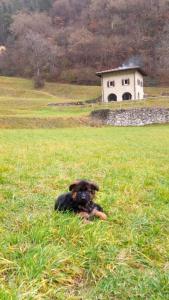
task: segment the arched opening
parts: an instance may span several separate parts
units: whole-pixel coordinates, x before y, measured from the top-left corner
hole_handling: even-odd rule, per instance
[[[123,94],[122,99],[125,100],[131,100],[132,99],[132,95],[128,92],[127,92]]]
[[[116,95],[112,93],[112,95],[111,93],[108,97],[108,101],[110,102],[113,101],[117,101],[117,96]]]

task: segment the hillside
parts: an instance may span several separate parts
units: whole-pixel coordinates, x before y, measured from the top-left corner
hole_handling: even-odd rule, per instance
[[[114,109],[121,108],[144,107],[154,107],[158,106],[163,107],[169,107],[169,97],[161,95],[169,93],[169,88],[146,88],[145,91],[148,95],[148,99],[143,101],[129,101],[120,103],[100,104],[87,104],[82,106],[58,107],[49,107],[48,103],[62,103],[78,101],[78,102],[93,99],[99,97],[102,90],[97,86],[84,86],[64,84],[46,83],[46,87],[41,90],[34,90],[32,81],[24,79],[7,77],[0,77],[0,127],[7,128],[22,128],[55,127],[80,126],[87,125],[88,123],[87,117],[93,109],[108,108]]]
[[[125,63],[131,63],[138,64],[144,67],[149,75],[149,82],[164,85],[169,83],[168,59],[169,29],[168,25],[169,19],[169,4],[168,0],[153,0],[149,1],[143,0],[113,0],[41,0],[0,0],[0,45],[6,46],[7,51],[0,58],[0,74],[5,75],[32,77],[36,78],[38,74],[45,79],[54,81],[58,80],[72,83],[91,84],[95,84],[97,79],[94,74],[98,70],[117,67]]]

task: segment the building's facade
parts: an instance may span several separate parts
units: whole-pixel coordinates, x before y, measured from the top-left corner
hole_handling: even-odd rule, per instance
[[[102,89],[102,101],[105,102],[113,101],[134,100],[139,100],[144,98],[143,76],[146,76],[146,73],[139,67],[130,67],[126,68],[122,67],[121,68],[113,69],[96,73],[97,76],[101,77]]]

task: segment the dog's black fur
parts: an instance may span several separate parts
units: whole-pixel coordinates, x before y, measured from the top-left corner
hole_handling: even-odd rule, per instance
[[[77,214],[83,212],[88,214],[91,215],[94,210],[96,210],[100,212],[104,212],[103,211],[102,207],[94,202],[93,201],[95,194],[95,192],[99,190],[99,188],[96,184],[86,180],[79,180],[69,186],[69,190],[70,192],[60,195],[56,200],[55,205],[55,210],[62,211],[71,211]]]

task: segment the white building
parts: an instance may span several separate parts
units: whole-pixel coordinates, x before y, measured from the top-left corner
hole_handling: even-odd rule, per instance
[[[146,74],[141,68],[136,66],[137,67],[122,67],[99,72],[96,73],[97,76],[101,77],[102,91],[102,101],[105,102],[113,101],[134,100],[139,100],[144,98],[143,76],[146,76]]]

